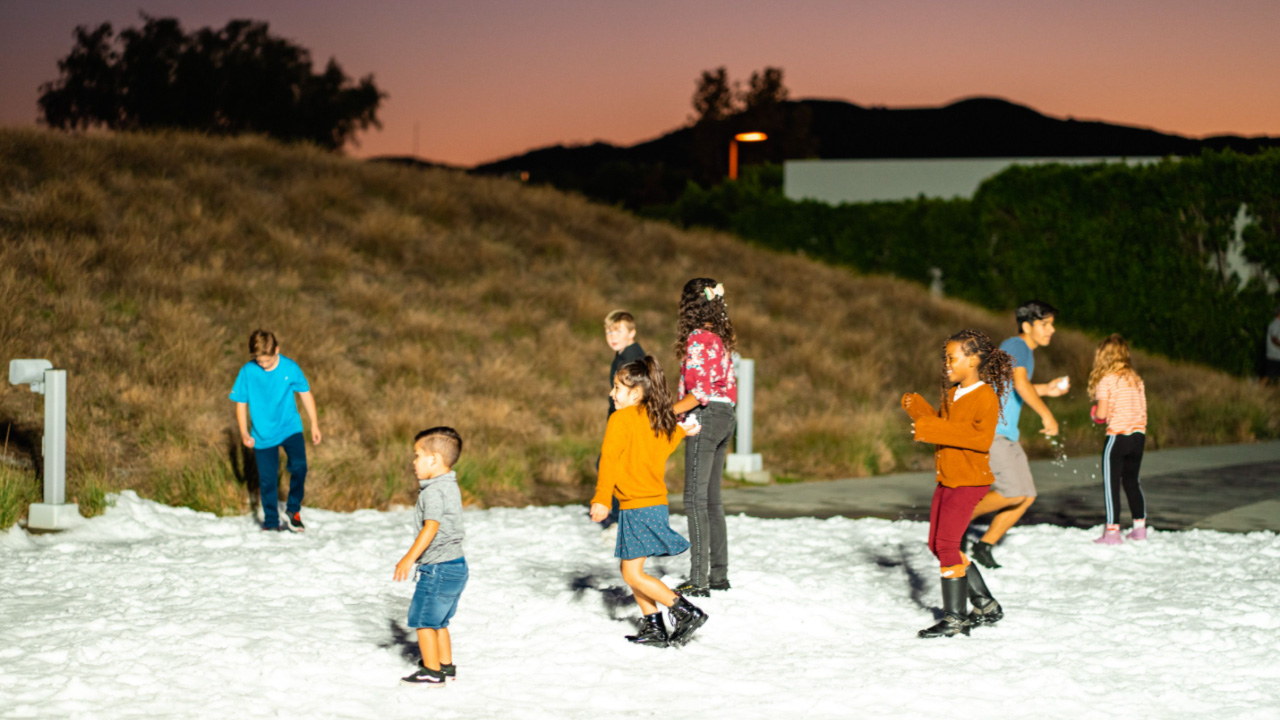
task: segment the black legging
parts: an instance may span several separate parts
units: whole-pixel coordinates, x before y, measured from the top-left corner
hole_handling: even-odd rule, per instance
[[[1132,518],[1136,520],[1146,518],[1145,502],[1140,483],[1139,474],[1145,443],[1145,433],[1136,432],[1128,435],[1108,435],[1104,449],[1102,463],[1106,509],[1106,523],[1110,525],[1119,524],[1120,489],[1122,485],[1128,500]]]

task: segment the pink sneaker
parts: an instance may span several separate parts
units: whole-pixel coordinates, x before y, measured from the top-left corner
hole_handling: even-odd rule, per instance
[[[1120,531],[1117,529],[1107,529],[1102,536],[1094,541],[1097,544],[1117,545],[1122,544],[1123,540]]]
[[[1147,539],[1147,528],[1144,526],[1135,526],[1132,530],[1126,537],[1132,541],[1141,541]]]

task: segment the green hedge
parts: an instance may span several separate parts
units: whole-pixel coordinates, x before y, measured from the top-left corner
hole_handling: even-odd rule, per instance
[[[1249,156],[1221,152],[1134,167],[1119,164],[1016,166],[985,182],[972,200],[920,200],[832,205],[811,201],[793,202],[782,196],[780,167],[750,167],[741,181],[704,189],[691,183],[677,202],[654,213],[682,224],[721,228],[764,246],[793,251],[867,272],[888,273],[928,284],[932,267],[941,268],[946,294],[1008,312],[1025,299],[1040,298],[1060,307],[1063,323],[1099,333],[1120,332],[1141,348],[1247,375],[1255,370],[1276,298],[1257,278],[1242,286],[1224,267],[1237,213],[1243,203],[1253,221],[1244,232],[1244,255],[1265,268],[1273,279],[1280,276],[1280,150]]]

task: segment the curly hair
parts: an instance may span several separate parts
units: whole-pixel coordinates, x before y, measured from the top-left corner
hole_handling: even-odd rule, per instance
[[[1095,359],[1089,378],[1087,390],[1089,398],[1096,399],[1096,392],[1099,382],[1108,375],[1115,373],[1120,374],[1120,378],[1128,384],[1135,385],[1141,380],[1132,366],[1130,349],[1126,340],[1120,334],[1113,334],[1102,340],[1095,352]]]
[[[688,281],[683,288],[679,308],[677,338],[674,344],[678,363],[682,366],[687,354],[688,338],[695,330],[707,330],[717,335],[724,344],[726,352],[732,353],[736,347],[736,334],[732,323],[727,314],[727,307],[723,294],[708,293],[720,284],[712,278],[695,278]]]
[[[977,356],[979,360],[979,378],[995,391],[1002,415],[1005,398],[1012,386],[1014,361],[1011,355],[995,347],[989,336],[984,332],[969,329],[961,331],[951,336],[944,342],[942,351],[943,363],[940,405],[945,418],[949,407],[948,390],[956,384],[949,380],[946,368],[946,346],[953,342],[960,343],[960,351],[967,357]]]
[[[643,359],[631,362],[619,369],[616,378],[623,386],[629,388],[640,387],[643,393],[642,404],[647,414],[650,425],[656,436],[665,433],[669,441],[674,431],[677,423],[672,407],[672,400],[668,390],[664,373],[657,359],[647,354]]]

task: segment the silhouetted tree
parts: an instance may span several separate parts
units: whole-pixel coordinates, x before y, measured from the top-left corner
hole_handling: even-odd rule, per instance
[[[123,130],[183,128],[218,134],[262,133],[281,140],[310,142],[327,149],[339,149],[359,130],[380,126],[376,113],[385,95],[376,87],[370,74],[354,84],[332,58],[322,73],[314,74],[308,50],[269,33],[268,23],[234,19],[219,31],[207,27],[187,35],[175,19],[143,16],[144,26],[123,30],[115,40],[109,22],[92,29],[77,26],[73,50],[59,62],[60,79],[41,85],[39,103],[43,122],[59,129],[98,127]]]
[[[692,99],[695,112],[695,124],[721,121],[738,111],[736,99],[737,95],[736,88],[729,82],[726,68],[722,66],[714,70],[703,71],[696,85],[696,89]]]
[[[748,110],[780,104],[788,99],[789,92],[783,83],[783,69],[774,67],[766,67],[761,71],[752,73],[748,87],[741,95],[741,99],[744,109]]]

